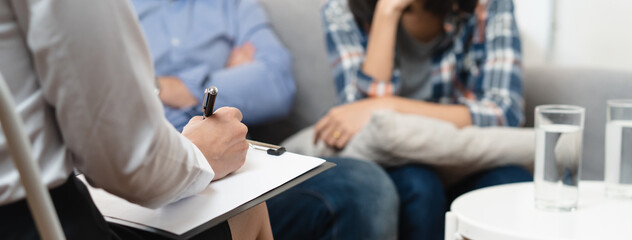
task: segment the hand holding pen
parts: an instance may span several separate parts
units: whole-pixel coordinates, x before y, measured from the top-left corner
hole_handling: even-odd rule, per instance
[[[214,106],[218,91],[216,87],[212,86],[204,90],[203,111],[203,119],[209,117],[213,114],[214,110]],[[283,154],[286,150],[284,147],[268,144],[250,140],[247,140],[248,144],[251,148],[266,151],[268,154],[277,156]]]
[[[208,162],[215,173],[214,180],[222,178],[240,168],[244,163],[249,146],[246,141],[247,127],[241,121],[243,116],[237,108],[227,107],[221,108],[214,112],[214,106],[217,95],[217,88],[211,87],[205,91],[203,106],[203,116],[197,116],[191,119],[188,124],[184,127],[182,134],[198,147]]]

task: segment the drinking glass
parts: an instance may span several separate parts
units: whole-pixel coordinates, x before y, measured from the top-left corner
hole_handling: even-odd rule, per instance
[[[612,100],[608,101],[606,130],[605,169],[606,196],[616,198],[632,198],[632,99],[626,100]]]
[[[535,204],[537,208],[548,210],[565,211],[572,211],[577,207],[578,197],[578,184],[580,177],[582,154],[582,145],[585,109],[581,107],[568,105],[543,105],[536,107],[535,114],[536,148],[534,181],[535,185]]]

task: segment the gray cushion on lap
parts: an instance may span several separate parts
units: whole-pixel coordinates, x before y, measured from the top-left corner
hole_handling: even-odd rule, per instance
[[[529,128],[510,128],[494,127],[490,128],[468,127],[460,129],[447,122],[415,115],[402,114],[392,111],[377,111],[372,116],[366,127],[356,134],[342,151],[336,151],[327,147],[322,142],[313,145],[314,127],[308,127],[286,140],[283,144],[289,151],[307,155],[326,157],[335,156],[355,158],[375,162],[384,166],[397,166],[412,163],[426,164],[435,167],[446,185],[449,185],[474,172],[493,167],[511,164],[520,165],[532,169],[534,154],[535,132]]]

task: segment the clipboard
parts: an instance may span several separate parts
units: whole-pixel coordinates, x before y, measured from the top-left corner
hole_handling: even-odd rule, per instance
[[[211,183],[208,188],[198,195],[180,201],[155,210],[147,209],[125,201],[102,190],[93,188],[86,183],[96,205],[106,218],[107,221],[157,234],[170,239],[188,239],[221,223],[236,215],[253,207],[335,166],[335,164],[321,159],[290,153],[284,153],[279,156],[267,153],[268,149],[278,147],[273,145],[263,145],[253,141],[249,141],[250,147],[246,163],[234,176],[230,175],[224,179]],[[257,196],[242,203],[216,216],[210,216],[203,221],[198,219],[205,216],[196,216],[198,220],[193,227],[189,226],[185,230],[171,231],[153,218],[157,217],[186,215],[177,212],[190,210],[194,204],[199,204],[199,201],[205,202],[207,198],[218,198],[217,195],[224,194],[221,189],[216,192],[209,190],[215,185],[221,184],[225,185],[247,179],[247,174],[261,174],[265,169],[241,169],[265,166],[260,164],[266,161],[283,161],[273,164],[295,164],[304,170],[293,169],[296,176],[287,175],[285,180],[278,176],[272,176],[280,179],[274,179],[275,183],[283,182],[277,186],[274,186],[263,192],[263,188],[258,188],[261,194],[252,192]],[[172,221],[176,223],[183,219],[164,219],[164,222]],[[212,192],[216,195],[202,195],[208,191]],[[306,165],[302,165],[301,161],[310,163]],[[255,164],[251,158],[255,159],[259,165]],[[251,165],[257,166],[248,166],[249,160]],[[263,185],[268,183],[259,183]],[[223,186],[225,190],[227,186]]]

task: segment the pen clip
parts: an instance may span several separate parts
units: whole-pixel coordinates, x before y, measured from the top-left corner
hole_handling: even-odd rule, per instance
[[[265,151],[270,155],[278,156],[283,154],[286,150],[284,147],[276,145],[260,142],[252,140],[246,140],[249,145],[249,147],[256,150]]]

